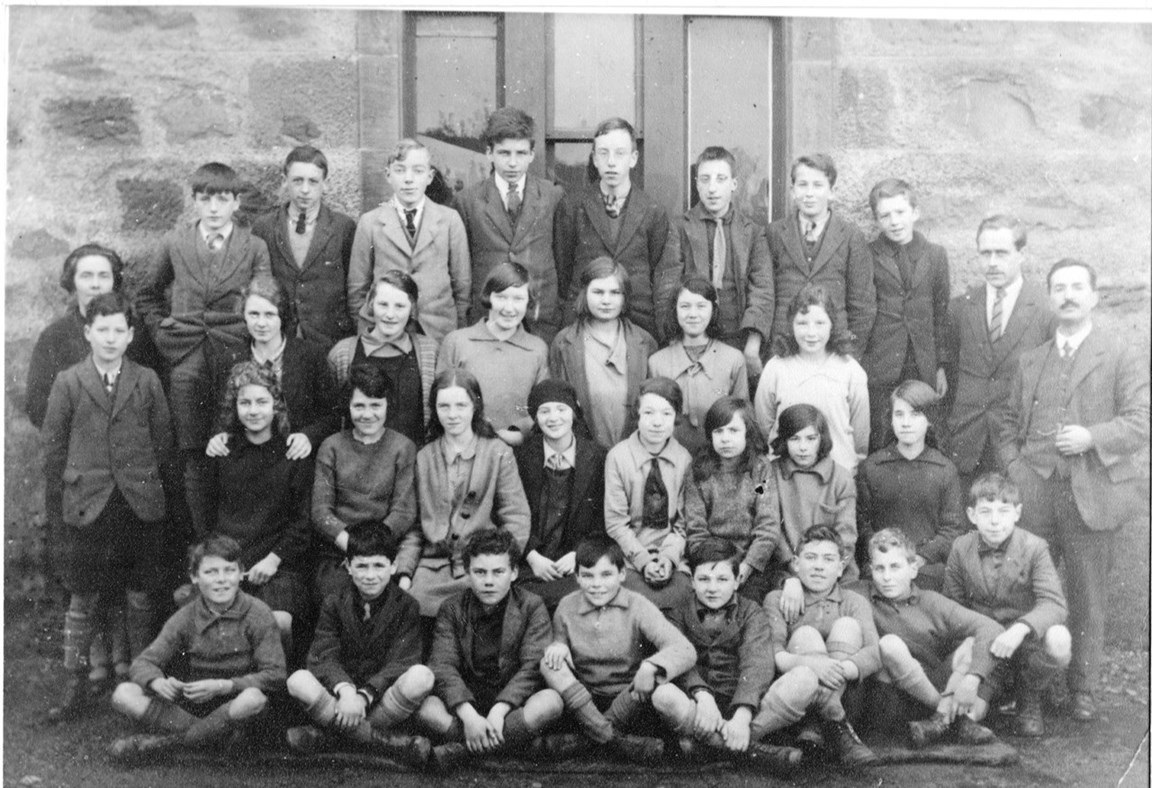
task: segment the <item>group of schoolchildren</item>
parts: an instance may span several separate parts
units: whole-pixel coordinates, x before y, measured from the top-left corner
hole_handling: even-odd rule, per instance
[[[958,471],[944,450],[949,278],[946,253],[916,231],[916,193],[899,179],[879,182],[869,200],[881,232],[874,242],[830,205],[837,173],[828,155],[801,156],[791,168],[793,211],[766,229],[736,207],[735,157],[710,146],[695,161],[698,202],[676,222],[629,178],[639,156],[633,127],[620,118],[599,125],[589,159],[595,182],[579,196],[529,173],[536,128],[520,109],[493,112],[484,136],[493,175],[440,204],[425,197],[436,174],[426,146],[403,139],[387,162],[392,198],[354,222],[323,204],[329,164],[314,147],[294,148],[284,166],[286,203],[248,229],[233,221],[242,186],[227,165],[208,163],[192,176],[197,222],[170,234],[145,273],[134,304],[121,291],[122,262],[111,249],[90,243],[68,256],[61,282],[77,301],[37,344],[29,377],[28,412],[43,430],[50,536],[66,547],[62,568],[71,597],[64,623],[65,692],[52,717],[73,717],[113,683],[112,705],[148,732],[116,740],[111,752],[122,759],[238,738],[286,690],[308,721],[286,730],[288,746],[302,754],[345,744],[444,769],[495,750],[559,757],[600,749],[652,763],[671,741],[688,760],[724,753],[780,771],[823,751],[851,769],[877,761],[848,720],[899,723],[917,747],[944,739],[980,745],[996,738],[980,721],[1015,697],[1017,734],[1041,735],[1045,689],[1070,659],[1065,600],[1044,540],[1013,528],[1022,513],[1017,486],[998,472],[971,478],[965,506]],[[168,559],[187,545],[187,584],[175,590]],[[178,605],[156,636],[158,612]]]

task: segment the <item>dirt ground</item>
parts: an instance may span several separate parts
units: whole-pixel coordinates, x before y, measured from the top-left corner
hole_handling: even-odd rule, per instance
[[[685,766],[672,761],[660,768],[615,767],[603,761],[576,760],[557,765],[516,761],[478,765],[447,776],[396,772],[378,761],[347,756],[297,760],[275,741],[256,750],[246,765],[210,753],[163,764],[123,770],[105,756],[108,743],[131,730],[105,706],[83,720],[57,726],[47,724],[44,714],[64,679],[59,664],[58,608],[51,605],[5,611],[3,786],[40,786],[44,788],[156,788],[160,786],[268,787],[303,788],[322,784],[354,787],[380,784],[384,776],[394,788],[428,788],[432,786],[499,786],[503,788],[587,788],[606,784],[619,788],[686,788],[690,786],[754,786],[768,784],[807,786],[914,786],[926,788],[1037,786],[1149,786],[1149,651],[1128,651],[1117,645],[1110,649],[1107,680],[1100,696],[1101,717],[1095,724],[1079,725],[1062,716],[1049,718],[1049,736],[1037,742],[1008,737],[1001,723],[1004,742],[1018,749],[1018,762],[1002,766],[925,763],[886,763],[862,775],[848,776],[814,765],[785,780],[722,764],[709,767]],[[905,752],[897,741],[871,740],[881,758],[900,759]]]

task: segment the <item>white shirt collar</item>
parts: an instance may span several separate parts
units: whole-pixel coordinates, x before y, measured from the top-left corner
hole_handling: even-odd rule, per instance
[[[546,441],[543,443],[544,453],[544,461],[545,467],[547,467],[551,457],[558,455],[562,458],[567,468],[575,468],[575,463],[576,447],[574,439],[569,447],[561,452],[555,451]]]
[[[229,239],[234,227],[234,222],[229,222],[229,224],[217,231],[211,231],[206,228],[202,222],[198,222],[197,226],[202,237],[206,243],[211,235],[221,235],[226,242]]]
[[[406,225],[405,211],[412,209],[407,209],[394,197],[389,201],[396,210],[402,225]],[[422,214],[426,204],[427,197],[421,199],[419,203],[415,207],[416,213],[414,217],[414,223],[418,228],[422,218]]]
[[[502,200],[507,204],[508,193],[513,186],[496,172],[493,172],[494,181]],[[521,178],[515,186],[517,192],[523,199],[524,193],[525,176]]]
[[[1075,353],[1093,329],[1090,319],[1086,325],[1071,335],[1064,335],[1058,326],[1055,336],[1055,343],[1059,351],[1063,353],[1066,344],[1071,346],[1072,352]]]
[[[1011,283],[1004,286],[1004,296],[1001,306],[1002,324],[1006,326],[1023,287],[1023,276],[1019,276]],[[985,281],[986,295],[986,323],[990,324],[992,317],[997,288]]]

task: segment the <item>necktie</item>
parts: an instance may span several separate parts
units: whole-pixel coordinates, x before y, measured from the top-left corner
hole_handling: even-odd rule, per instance
[[[416,209],[404,209],[404,211],[406,222],[406,230],[409,236],[413,238],[415,237],[417,231],[414,220],[417,212]]]
[[[516,222],[522,202],[520,197],[518,187],[510,186],[507,196],[507,212],[510,219],[513,224]]]
[[[660,472],[660,463],[658,457],[652,456],[650,470],[645,482],[643,506],[642,527],[665,531],[669,526],[668,519],[669,501],[668,492]]]
[[[561,471],[566,469],[568,465],[563,455],[559,454],[552,454],[547,459],[545,463],[546,468],[555,471]]]
[[[724,232],[724,220],[717,220],[713,243],[712,258],[712,284],[719,292],[722,288],[726,264],[727,245]]]
[[[1073,353],[1073,349],[1070,342],[1066,340],[1063,345],[1062,356],[1066,359],[1070,359]]]
[[[104,387],[107,393],[110,395],[113,393],[114,387],[114,381],[111,376],[107,373],[102,373]]]
[[[817,226],[815,222],[805,221],[804,224],[804,239],[806,243],[813,244],[817,241],[817,237],[816,230]]]
[[[602,197],[606,213],[613,219],[618,218],[620,214],[620,204],[616,195],[612,194],[602,193]]]
[[[990,340],[994,343],[998,341],[1003,334],[1003,303],[1005,295],[1005,288],[1001,287],[996,289],[989,328],[989,332]]]
[[[370,603],[365,602],[364,605],[364,614],[363,621],[368,622],[371,617],[371,608]]]
[[[221,249],[224,243],[224,235],[216,233],[209,236],[207,242],[208,248],[213,252],[218,251]]]
[[[304,212],[300,212],[295,226],[295,233],[302,235],[306,233],[306,215]]]

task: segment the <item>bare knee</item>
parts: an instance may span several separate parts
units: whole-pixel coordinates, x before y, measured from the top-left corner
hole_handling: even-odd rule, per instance
[[[538,691],[529,700],[538,716],[550,720],[558,718],[562,714],[564,706],[563,701],[559,693],[550,688]]]
[[[787,650],[792,654],[826,653],[827,649],[823,638],[814,627],[804,625],[796,629],[788,642]]]
[[[273,611],[273,616],[281,635],[290,635],[292,626],[293,618],[291,614],[284,611]]]
[[[812,669],[805,665],[798,665],[776,680],[785,682],[781,687],[789,687],[798,693],[810,698],[814,697],[819,687],[819,680],[817,674]]]
[[[435,681],[435,675],[426,665],[418,664],[412,666],[400,677],[405,693],[411,696],[426,696],[432,691]]]
[[[862,644],[863,640],[863,635],[860,623],[854,618],[845,616],[834,621],[830,629],[828,639],[830,641],[834,640],[840,642],[852,642],[858,644]]]
[[[686,700],[686,695],[670,682],[657,686],[651,695],[651,702],[654,708],[659,712],[664,713],[668,713],[674,710],[678,703],[682,698]]]
[[[286,682],[286,687],[289,694],[294,698],[301,700],[311,700],[316,693],[317,688],[322,688],[317,679],[307,670],[302,669],[294,672],[289,676]]]
[[[111,704],[117,712],[133,717],[137,717],[141,711],[141,706],[150,702],[139,685],[134,682],[122,682],[115,687],[111,697]]]
[[[235,719],[242,719],[258,715],[263,711],[267,703],[267,696],[260,690],[252,686],[241,691],[231,702],[229,706],[229,716]]]
[[[1070,662],[1071,654],[1071,636],[1069,630],[1063,625],[1050,626],[1045,634],[1044,639],[1044,647],[1048,655],[1064,667]]]
[[[879,649],[882,660],[886,665],[891,662],[898,661],[910,653],[905,643],[899,636],[892,634],[888,634],[881,637],[878,642]]]
[[[953,655],[952,662],[952,672],[957,673],[966,674],[970,672],[971,665],[975,641],[974,637],[967,637],[956,650]]]
[[[542,658],[540,665],[541,675],[549,687],[558,691],[562,690],[570,684],[574,682],[575,678],[567,664],[562,664],[558,667],[554,669],[548,666]]]

